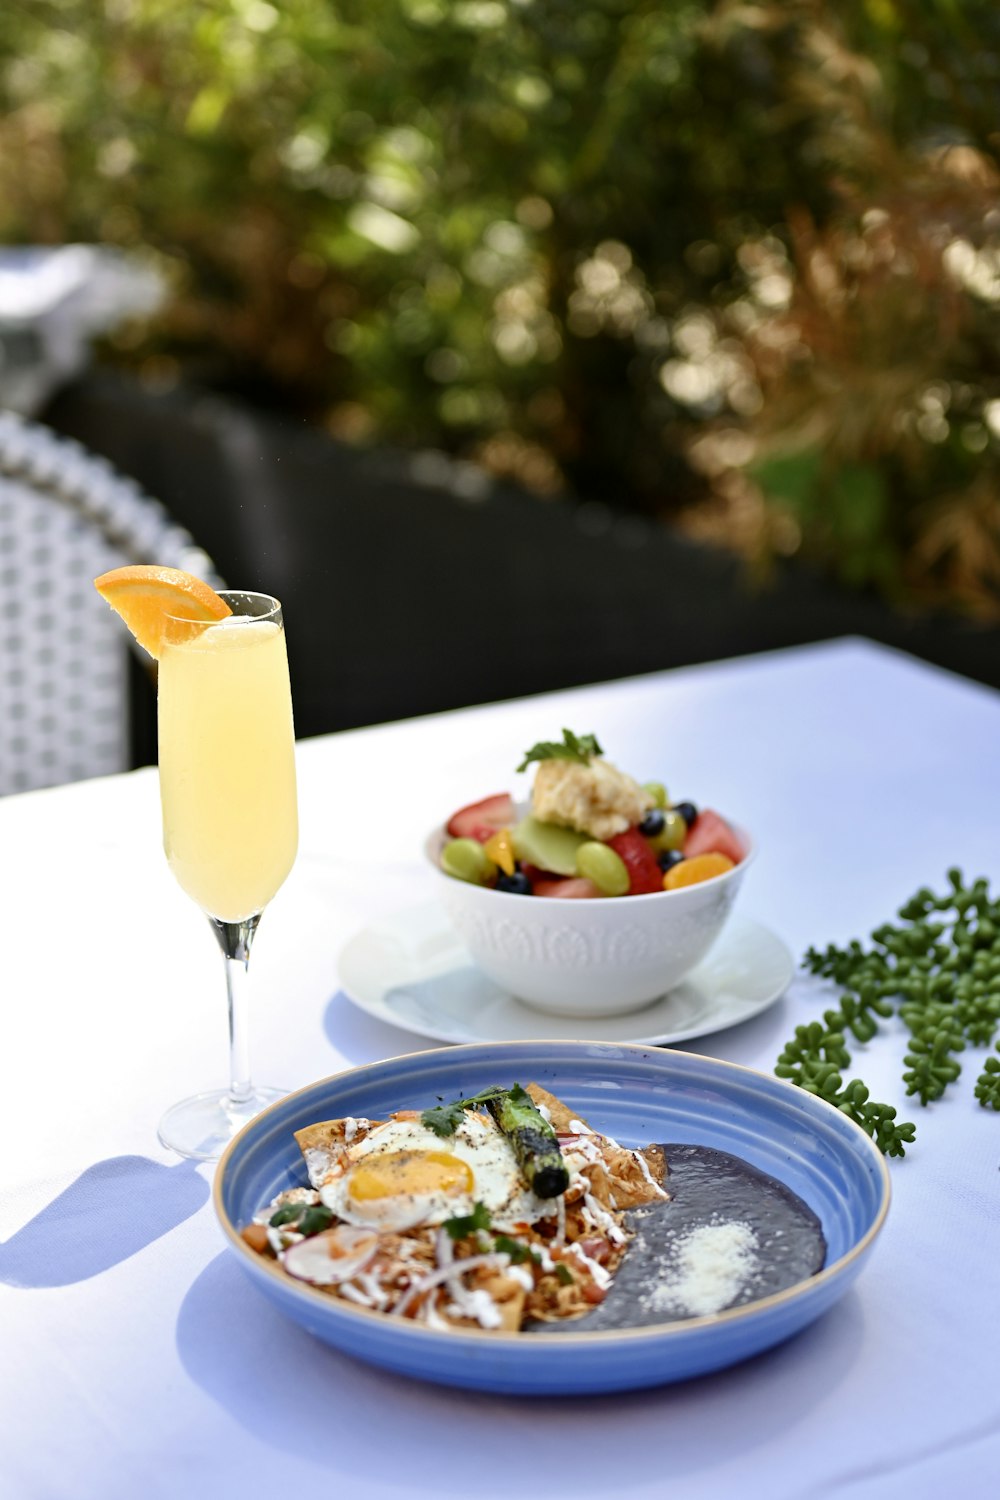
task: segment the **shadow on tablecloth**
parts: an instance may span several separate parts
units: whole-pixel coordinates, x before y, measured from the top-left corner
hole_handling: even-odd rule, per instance
[[[258,1441],[334,1472],[341,1480],[403,1486],[407,1475],[434,1473],[434,1489],[445,1500],[467,1500],[477,1484],[442,1452],[442,1434],[461,1432],[462,1452],[475,1454],[478,1475],[509,1473],[512,1452],[529,1465],[531,1452],[586,1454],[586,1462],[567,1462],[567,1494],[621,1495],[667,1477],[673,1483],[718,1465],[723,1431],[726,1463],[735,1463],[758,1448],[771,1445],[841,1386],[850,1383],[862,1354],[863,1305],[853,1289],[829,1313],[787,1343],[727,1371],[659,1389],[601,1397],[520,1399],[425,1384],[361,1363],[326,1346],[283,1317],[251,1286],[228,1251],[211,1262],[191,1287],[177,1319],[178,1354],[189,1378]],[[387,1412],[391,1412],[391,1442],[386,1441]],[[600,1442],[594,1442],[595,1420],[600,1422]]]
[[[50,1288],[84,1281],[124,1261],[176,1227],[200,1209],[209,1197],[209,1186],[191,1161],[168,1165],[139,1156],[119,1156],[100,1161],[90,1167],[0,1247],[0,1282],[20,1288]]]
[[[349,1064],[366,1064],[374,1058],[386,1058],[449,1045],[428,1037],[390,1024],[368,1014],[355,1006],[343,990],[338,990],[329,1001],[323,1016],[323,1027],[327,1040]]]

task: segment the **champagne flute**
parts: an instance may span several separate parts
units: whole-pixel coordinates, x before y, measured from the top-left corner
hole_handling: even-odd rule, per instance
[[[287,877],[296,856],[298,833],[292,708],[281,604],[269,595],[240,591],[220,592],[233,614],[214,623],[170,616],[159,660],[158,681],[159,776],[165,854],[176,880],[206,914],[224,955],[228,1002],[230,1085],[184,1099],[166,1112],[157,1130],[161,1143],[186,1158],[215,1160],[242,1125],[286,1091],[253,1084],[250,1071],[247,1020],[247,984],[250,951],[263,909]]]

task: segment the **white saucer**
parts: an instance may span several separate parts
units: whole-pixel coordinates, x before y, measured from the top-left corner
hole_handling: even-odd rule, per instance
[[[437,903],[402,911],[355,934],[339,955],[339,978],[346,997],[369,1015],[432,1039],[458,1043],[518,1040],[573,1040],[584,1034],[594,1041],[664,1044],[696,1038],[748,1020],[775,1002],[785,992],[794,972],[794,959],[783,942],[769,928],[733,915],[713,949],[679,986],[641,1009],[624,1015],[592,1019],[554,1015],[532,1008],[510,995],[477,969]]]

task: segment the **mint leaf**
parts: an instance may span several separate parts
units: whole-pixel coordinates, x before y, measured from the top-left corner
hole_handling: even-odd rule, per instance
[[[526,751],[517,771],[522,772],[533,762],[555,759],[565,759],[585,765],[589,764],[591,759],[604,753],[597,740],[593,734],[578,736],[570,729],[564,728],[562,742],[541,741]]]

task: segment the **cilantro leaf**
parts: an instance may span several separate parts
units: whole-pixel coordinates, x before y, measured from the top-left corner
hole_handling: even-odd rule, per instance
[[[491,1226],[491,1216],[484,1203],[477,1201],[474,1206],[472,1213],[464,1216],[454,1216],[444,1221],[442,1226],[453,1241],[458,1241],[467,1237],[474,1232],[480,1230],[489,1230]]]
[[[501,1233],[496,1235],[494,1241],[495,1250],[505,1253],[509,1256],[512,1264],[519,1264],[529,1260],[537,1265],[541,1263],[540,1256],[523,1243]]]
[[[421,1115],[421,1123],[440,1137],[446,1138],[454,1135],[460,1124],[466,1110],[502,1097],[506,1091],[499,1086],[492,1086],[476,1095],[433,1106],[423,1111]]]
[[[533,762],[555,759],[565,759],[585,765],[589,764],[591,759],[604,753],[596,737],[592,734],[578,736],[568,728],[563,728],[563,742],[540,741],[526,751],[517,771],[522,772]]]

